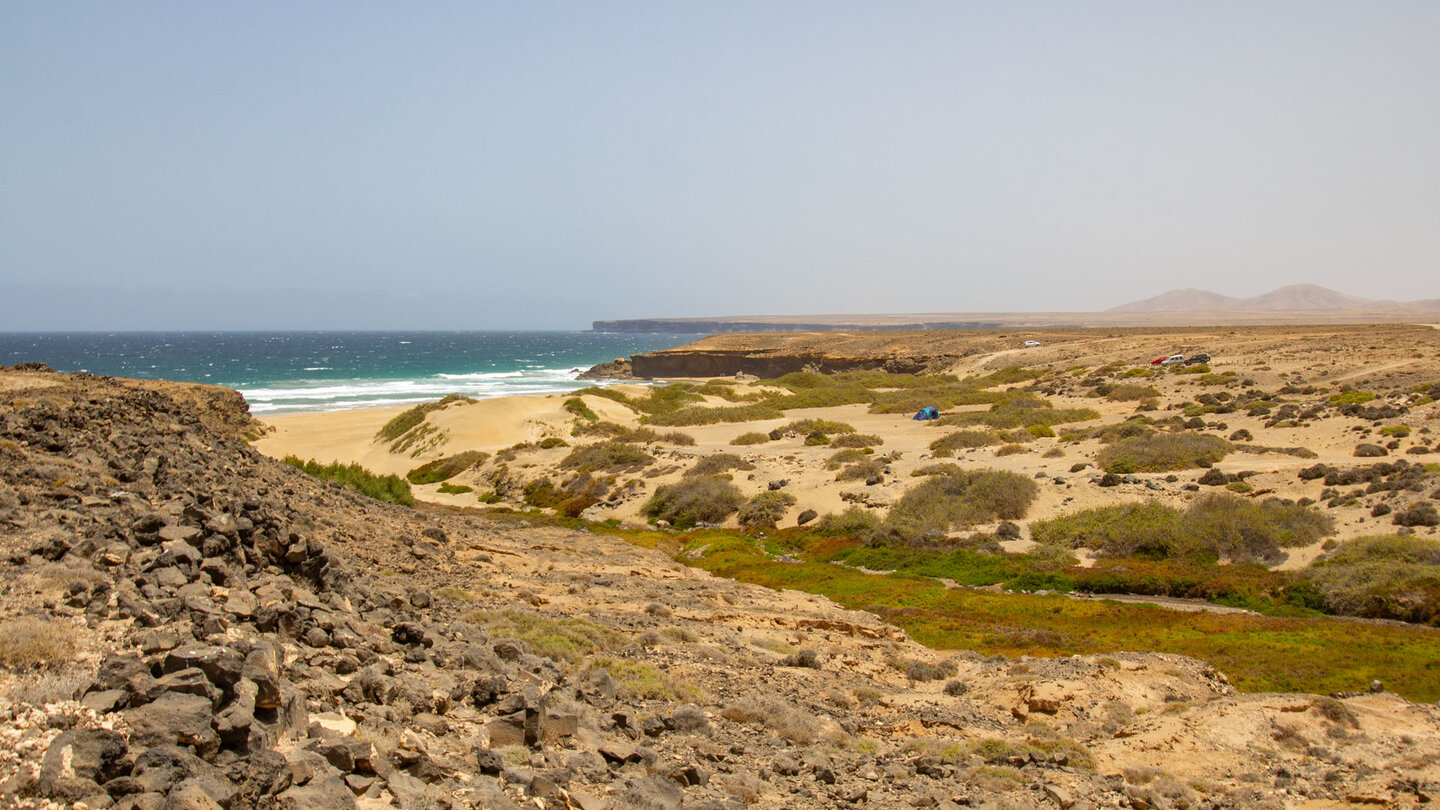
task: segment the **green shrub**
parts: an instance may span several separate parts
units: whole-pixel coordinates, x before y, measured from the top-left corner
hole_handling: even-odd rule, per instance
[[[1359,537],[1346,542],[1304,570],[1303,575],[1322,595],[1327,612],[1375,618],[1388,618],[1440,626],[1440,540],[1409,535]]]
[[[585,472],[600,470],[624,471],[638,469],[653,463],[654,458],[639,446],[616,440],[610,440],[574,448],[560,463],[560,467]]]
[[[821,419],[802,419],[793,421],[779,428],[780,432],[801,435],[806,435],[818,433],[826,435],[849,433],[856,433],[855,428],[847,423],[837,421]]]
[[[731,440],[729,444],[733,446],[745,446],[763,444],[770,441],[768,434],[759,432],[752,432],[743,433]]]
[[[692,476],[673,484],[661,486],[641,509],[642,514],[655,520],[667,520],[675,528],[689,528],[698,523],[720,523],[738,510],[745,499],[733,483],[720,477]]]
[[[1045,425],[1050,426],[1095,420],[1101,418],[1099,412],[1089,408],[1054,409],[1048,402],[1031,398],[1019,398],[996,403],[988,412],[963,412],[944,416],[935,423],[942,426],[985,425],[999,429],[1027,428],[1034,425]]]
[[[558,437],[551,436],[540,440],[536,445],[541,449],[551,449],[559,447],[568,447],[569,443]]]
[[[1366,391],[1346,391],[1332,395],[1328,401],[1333,405],[1344,405],[1361,404],[1372,401],[1378,397],[1374,393]]]
[[[951,457],[958,449],[970,449],[998,444],[1002,441],[994,431],[959,431],[930,443],[929,448],[935,457],[940,458]]]
[[[407,472],[405,477],[410,484],[423,485],[445,481],[483,462],[489,457],[488,453],[473,450],[431,461]]]
[[[1052,438],[1056,436],[1055,430],[1047,425],[1033,425],[1025,429],[1030,436],[1037,438]]]
[[[391,443],[391,449],[398,451],[396,446],[404,436],[425,421],[429,413],[459,402],[474,403],[475,399],[459,394],[450,394],[434,402],[419,404],[405,411],[388,421],[377,433],[377,439]]]
[[[995,452],[996,457],[1026,453],[1027,449],[1023,444],[1016,443],[1012,443],[1001,446]]]
[[[1031,536],[1037,543],[1072,548],[1088,547],[1110,556],[1189,557],[1205,560],[1224,559],[1240,562],[1275,562],[1281,557],[1281,548],[1307,545],[1334,531],[1333,519],[1313,509],[1273,499],[1258,503],[1226,493],[1213,493],[1198,498],[1185,513],[1157,502],[1133,503],[1090,509],[1031,524]]]
[[[872,458],[848,464],[836,476],[836,481],[859,480],[867,480],[884,474],[885,468],[885,462]]]
[[[681,446],[693,446],[696,440],[688,434],[678,431],[658,432],[648,427],[631,428],[612,422],[599,421],[594,423],[577,425],[572,432],[574,436],[601,436],[608,439],[632,443],[665,443]],[[543,448],[546,442],[553,440],[548,439],[540,443]]]
[[[734,454],[719,452],[702,457],[695,465],[685,472],[684,476],[710,476],[724,473],[730,470],[736,470],[747,471],[756,469],[753,464]]]
[[[836,452],[830,456],[825,465],[827,470],[836,470],[847,464],[865,460],[873,451],[868,448],[848,448]]]
[[[725,423],[736,423],[774,419],[783,417],[783,411],[769,404],[761,402],[753,404],[719,407],[691,406],[647,416],[642,420],[650,424],[664,426],[696,426]]]
[[[828,513],[821,518],[817,524],[817,529],[824,534],[861,538],[869,538],[879,526],[881,521],[874,513],[860,506],[852,506],[838,514]]]
[[[315,477],[337,482],[371,498],[404,506],[414,506],[415,500],[408,483],[397,475],[378,476],[355,463],[349,464],[332,463],[322,464],[315,460],[302,460],[296,456],[291,455],[284,457],[283,462]]]
[[[764,491],[750,498],[739,510],[737,518],[741,527],[748,531],[764,529],[773,529],[778,521],[783,517],[786,511],[796,503],[796,497],[783,491]]]
[[[627,641],[626,637],[618,632],[583,619],[563,617],[552,618],[535,612],[508,609],[493,611],[471,611],[461,615],[462,620],[488,630],[491,638],[514,638],[525,642],[536,655],[574,664],[596,651],[619,647]]]
[[[568,398],[564,401],[563,406],[566,411],[588,422],[594,423],[599,421],[600,417],[590,408],[586,405],[581,397],[576,396]]]
[[[1145,436],[1136,436],[1118,441],[1104,448],[1097,458],[1098,465],[1109,472],[1120,474],[1136,472],[1160,472],[1209,466],[1223,459],[1234,448],[1230,443],[1216,436],[1201,434],[1181,433],[1157,434]]]
[[[861,448],[881,446],[885,443],[881,437],[871,434],[846,433],[834,437],[831,442],[831,446],[837,448]]]
[[[1160,392],[1155,387],[1130,384],[1113,385],[1105,396],[1110,401],[1134,401],[1155,398],[1160,396]]]
[[[1038,492],[1038,486],[1029,477],[1013,473],[982,469],[978,470],[958,470],[949,474],[933,476],[906,492],[894,505],[880,527],[882,536],[903,543],[932,542],[942,537],[953,528],[998,520],[1021,519]]]

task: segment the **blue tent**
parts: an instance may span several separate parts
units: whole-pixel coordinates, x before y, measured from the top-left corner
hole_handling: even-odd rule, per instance
[[[938,409],[933,406],[927,406],[919,411],[914,415],[913,419],[919,421],[934,420],[939,419],[940,415]]]

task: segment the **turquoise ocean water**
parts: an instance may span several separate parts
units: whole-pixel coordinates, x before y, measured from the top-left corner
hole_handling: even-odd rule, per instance
[[[0,365],[40,361],[60,371],[83,371],[99,375],[211,383],[237,388],[257,415],[410,405],[459,392],[476,398],[561,392],[589,384],[575,380],[577,374],[593,365],[637,353],[678,346],[698,339],[701,335],[620,334],[577,332],[475,332],[292,332],[0,333]]]

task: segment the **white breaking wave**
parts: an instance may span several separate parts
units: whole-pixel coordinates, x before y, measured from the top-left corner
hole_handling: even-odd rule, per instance
[[[542,395],[570,391],[593,383],[578,381],[576,368],[461,374],[442,374],[420,379],[390,380],[359,380],[300,382],[290,385],[277,385],[237,388],[249,403],[252,413],[263,414],[334,411],[381,407],[408,407],[455,393],[481,399],[508,396]]]

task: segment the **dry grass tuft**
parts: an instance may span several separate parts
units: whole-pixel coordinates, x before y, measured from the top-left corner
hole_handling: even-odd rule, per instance
[[[72,661],[76,653],[76,631],[72,626],[33,617],[24,617],[0,622],[0,664],[12,670],[23,670],[57,665]]]

